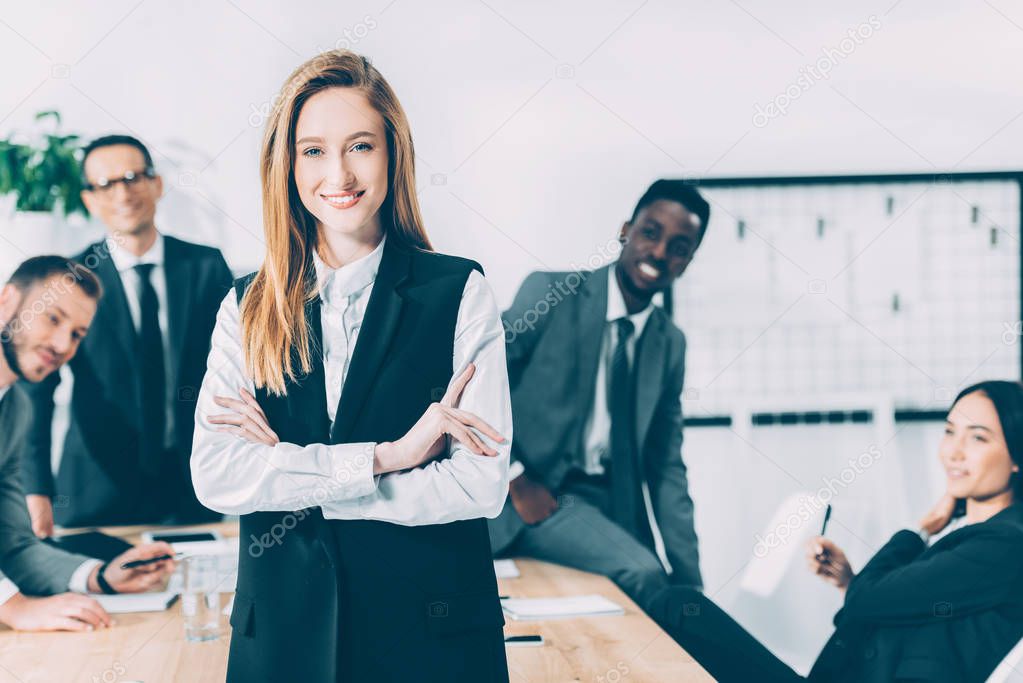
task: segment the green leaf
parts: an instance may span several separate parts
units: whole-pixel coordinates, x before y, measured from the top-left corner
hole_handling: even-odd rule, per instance
[[[55,124],[54,131],[44,134],[42,143],[37,146],[15,142],[10,137],[0,140],[0,195],[16,194],[16,209],[22,211],[53,211],[58,204],[66,217],[74,214],[89,215],[80,198],[82,183],[79,166],[80,148],[80,136],[76,134],[61,134],[59,130],[61,123],[61,115],[57,110],[40,111],[34,116],[37,122],[52,118]]]

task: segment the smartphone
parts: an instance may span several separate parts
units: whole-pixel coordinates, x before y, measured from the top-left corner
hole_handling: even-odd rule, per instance
[[[223,537],[219,531],[210,529],[167,529],[165,530],[151,530],[143,533],[141,537],[143,542],[147,543],[163,541],[171,544],[175,551],[187,554],[194,553],[210,553],[212,549],[222,545]]]
[[[214,541],[219,540],[217,535],[210,532],[185,533],[179,532],[177,533],[152,533],[150,542],[166,542],[171,544],[210,541]]]
[[[505,645],[508,647],[538,647],[544,645],[544,640],[542,635],[521,635],[519,636],[509,636],[505,637]]]

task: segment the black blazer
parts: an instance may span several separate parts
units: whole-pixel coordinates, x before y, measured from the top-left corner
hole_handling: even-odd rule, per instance
[[[231,621],[233,629],[228,668],[229,682],[330,681],[358,683],[452,683],[507,683],[508,673],[502,632],[503,620],[485,518],[474,518],[443,524],[406,526],[374,520],[325,520],[318,506],[287,512],[260,511],[241,516],[238,581]],[[387,240],[333,424],[326,413],[323,353],[313,353],[311,373],[288,383],[285,397],[258,390],[255,395],[280,440],[301,445],[393,441],[404,435],[450,383],[455,327],[464,285],[476,263],[457,257],[406,249],[392,237]],[[305,306],[313,349],[321,349],[320,300],[317,296]],[[330,490],[309,491],[308,504],[314,506]],[[235,285],[239,297],[251,279],[246,277]],[[339,482],[349,473],[339,466]]]
[[[91,329],[69,365],[73,375],[70,422],[55,482],[51,469],[51,429],[54,391],[61,380],[56,372],[39,384],[22,383],[34,403],[34,419],[23,457],[23,483],[26,493],[53,496],[55,521],[63,526],[76,526],[203,521],[220,517],[198,504],[191,483],[188,460],[191,449],[196,399],[206,367],[211,335],[220,303],[231,286],[232,274],[219,250],[165,236],[165,268],[167,279],[168,334],[174,383],[174,449],[163,474],[155,480],[143,474],[139,466],[140,399],[138,395],[137,336],[122,283],[104,240],[93,244],[73,258],[93,268],[105,288]]]
[[[984,681],[1023,635],[1023,503],[1014,504],[986,521],[957,529],[928,547],[914,531],[900,530],[870,561],[848,586],[843,608],[834,616],[836,630],[813,666],[809,679],[824,681]]]

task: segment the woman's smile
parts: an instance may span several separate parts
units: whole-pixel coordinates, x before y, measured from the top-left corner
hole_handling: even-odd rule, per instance
[[[330,206],[337,209],[347,209],[356,205],[365,193],[365,189],[360,191],[346,192],[330,194],[320,194],[321,198]]]

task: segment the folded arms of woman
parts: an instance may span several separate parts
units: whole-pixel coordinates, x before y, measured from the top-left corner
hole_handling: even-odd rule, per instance
[[[259,511],[290,511],[318,505],[328,519],[373,519],[407,525],[435,524],[470,518],[498,516],[505,500],[512,429],[503,329],[494,297],[486,280],[474,270],[466,282],[459,310],[454,343],[453,377],[444,400],[431,408],[404,439],[391,443],[311,444],[307,446],[278,442],[267,424],[259,424],[258,406],[240,391],[255,392],[244,368],[237,303],[231,291],[222,303],[213,335],[207,370],[199,396],[191,462],[192,478],[198,498],[207,507],[230,515]],[[437,432],[454,436],[445,458],[435,460],[445,442],[437,439]],[[251,417],[229,422],[215,418],[231,410],[240,416],[245,409]],[[237,409],[228,407],[216,397],[229,397]]]

